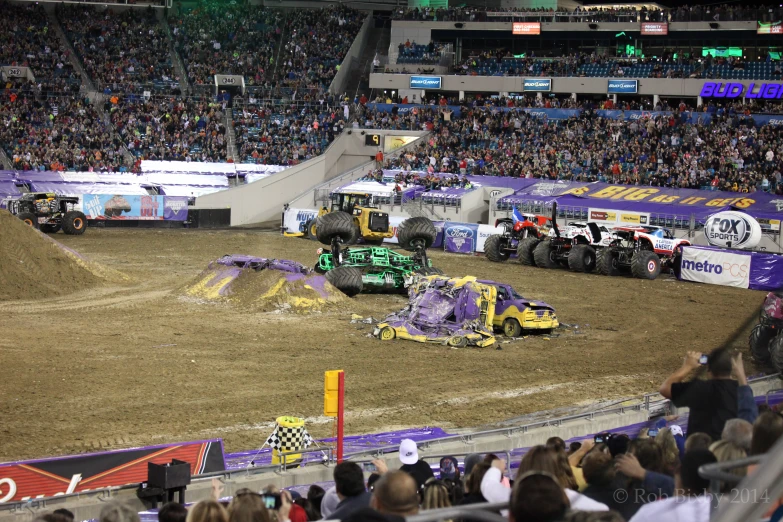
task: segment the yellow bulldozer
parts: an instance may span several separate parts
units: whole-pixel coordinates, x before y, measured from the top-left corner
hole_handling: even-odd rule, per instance
[[[372,206],[372,195],[364,193],[332,193],[330,207],[325,206],[320,209],[317,216],[301,225],[299,232],[290,232],[284,231],[283,235],[289,237],[303,237],[317,241],[320,236],[332,237],[337,230],[345,231],[345,223],[349,218],[353,220],[352,235],[341,240],[345,244],[355,244],[361,237],[366,245],[381,245],[385,239],[393,237],[394,232],[389,222],[389,215]]]

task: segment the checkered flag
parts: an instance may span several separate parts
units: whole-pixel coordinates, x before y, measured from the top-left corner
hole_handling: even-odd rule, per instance
[[[266,441],[265,444],[278,451],[287,451],[307,448],[314,444],[314,440],[304,427],[282,427],[278,425]]]

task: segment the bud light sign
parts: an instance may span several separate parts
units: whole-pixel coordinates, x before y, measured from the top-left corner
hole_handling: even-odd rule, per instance
[[[531,78],[533,79],[525,79],[523,85],[523,91],[543,92],[547,92],[551,91],[552,87],[552,79]]]
[[[409,88],[414,89],[441,89],[442,83],[442,77],[438,76],[411,76],[409,82]]]
[[[783,84],[773,83],[751,83],[747,86],[741,83],[727,82],[705,82],[699,95],[704,98],[736,98],[743,97],[747,99],[783,99]]]
[[[607,93],[610,94],[636,94],[638,90],[638,80],[608,80]]]
[[[445,252],[462,253],[469,254],[475,252],[478,233],[478,225],[468,224],[449,224],[447,221],[444,225]]]

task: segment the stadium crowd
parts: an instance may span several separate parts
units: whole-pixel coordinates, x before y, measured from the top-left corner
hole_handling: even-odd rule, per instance
[[[347,126],[342,108],[315,103],[293,103],[283,106],[273,106],[269,104],[258,103],[250,104],[235,112],[234,119],[236,137],[241,161],[247,163],[279,165],[294,165],[322,154],[328,146],[342,131]]]
[[[271,83],[277,48],[282,33],[283,13],[279,10],[265,8],[248,9],[240,3],[226,4],[217,2],[200,4],[177,20],[170,22],[176,47],[183,59],[190,83],[194,85],[213,85],[215,73],[244,75],[247,86],[262,86]]]
[[[0,97],[0,143],[16,170],[83,171],[117,171],[125,165],[122,143],[114,137],[111,128],[87,99],[76,96],[49,97],[41,100],[34,96],[3,93]]]
[[[102,91],[107,87],[113,92],[131,92],[149,89],[154,82],[171,83],[175,80],[169,51],[170,45],[168,37],[156,18],[153,9],[130,9],[120,12],[111,12],[101,8],[70,5],[57,5],[57,16],[82,63],[87,73]]]
[[[107,101],[105,107],[120,138],[130,152],[137,157],[137,163],[142,159],[180,161],[197,161],[220,162],[227,160],[227,145],[225,119],[221,104],[203,99],[164,96],[147,98],[131,95],[120,99],[115,97]]]
[[[502,512],[510,522],[655,522],[662,520],[710,521],[711,504],[710,483],[698,473],[701,466],[768,454],[783,436],[783,415],[766,405],[757,406],[746,377],[742,358],[721,347],[708,354],[706,364],[700,362],[702,354],[688,351],[682,365],[661,384],[660,393],[678,407],[690,408],[685,431],[676,416],[660,417],[638,433],[602,433],[568,444],[560,437],[550,437],[545,443],[524,450],[519,462],[508,462],[491,453],[466,455],[462,465],[455,456],[442,457],[435,468],[423,459],[414,440],[402,439],[399,448],[400,469],[390,469],[384,459],[373,460],[375,470],[366,478],[361,465],[347,459],[333,467],[333,487],[310,486],[306,495],[269,486],[259,492],[240,488],[231,499],[222,497],[223,484],[213,478],[211,500],[203,500],[188,508],[170,501],[158,513],[159,522],[303,522],[321,520],[339,520],[351,522],[401,522],[404,518],[434,509],[492,503],[509,503]],[[138,514],[125,504],[115,502],[104,505],[98,522],[139,522]],[[738,499],[736,483],[756,472],[757,464],[732,469],[736,482],[721,481],[719,504]],[[766,503],[769,514],[783,503],[783,499],[770,498],[761,491],[746,491],[743,497]],[[35,522],[73,522],[73,514],[62,509],[38,518]]]
[[[0,33],[6,35],[0,49],[0,66],[23,66],[31,68],[35,79],[34,85],[29,85],[30,89],[40,92],[78,92],[81,81],[69,61],[67,52],[62,48],[54,31],[50,31],[48,19],[42,5],[30,3],[23,6],[12,6],[4,1],[0,3]],[[28,87],[27,82],[18,80],[6,85],[6,89],[15,90]]]
[[[646,117],[641,120],[615,120],[599,117],[589,108],[577,118],[552,120],[520,110],[502,110],[496,107],[462,107],[460,118],[448,107],[437,106],[387,114],[367,107],[359,117],[366,128],[393,128],[434,131],[425,144],[385,163],[385,168],[403,170],[586,181],[751,192],[761,190],[783,194],[780,159],[783,155],[783,137],[772,126],[757,127],[751,118],[735,112],[713,113],[709,125],[683,122],[678,111],[662,117]]]
[[[278,72],[281,86],[291,91],[306,91],[312,94],[328,89],[344,58],[351,46],[364,20],[362,13],[345,6],[341,6],[310,10],[303,9],[293,11],[287,15],[285,33],[286,41],[284,45]]]

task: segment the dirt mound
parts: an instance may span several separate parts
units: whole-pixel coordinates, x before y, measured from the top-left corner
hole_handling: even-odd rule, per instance
[[[327,282],[323,275],[294,273],[271,269],[266,269],[257,271],[251,268],[239,268],[235,266],[227,266],[214,262],[184,289],[186,295],[207,300],[227,302],[239,308],[258,312],[287,311],[302,313],[330,309],[348,301],[346,296]]]
[[[54,240],[27,225],[5,210],[0,210],[0,300],[31,299],[64,295],[99,285],[110,279],[122,279],[121,275],[115,271],[86,260],[77,253],[61,245]]]

